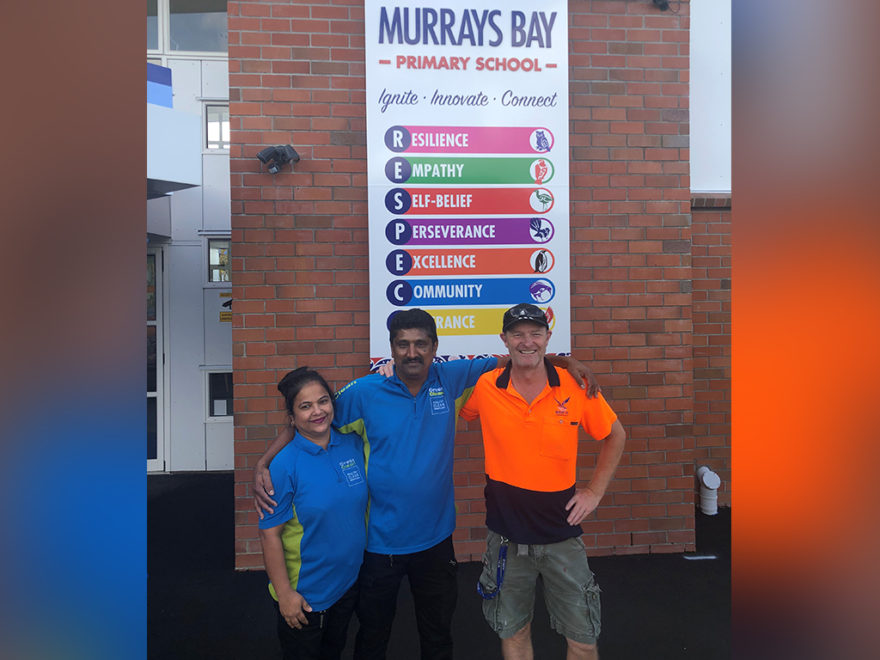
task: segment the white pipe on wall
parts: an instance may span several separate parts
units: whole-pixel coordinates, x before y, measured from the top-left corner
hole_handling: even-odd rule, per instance
[[[700,483],[700,508],[703,513],[707,515],[713,515],[717,514],[717,490],[721,483],[720,476],[714,472],[707,466],[701,466],[697,471],[696,475]]]

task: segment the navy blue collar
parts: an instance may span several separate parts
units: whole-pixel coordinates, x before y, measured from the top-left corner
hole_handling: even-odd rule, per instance
[[[560,380],[556,369],[545,356],[544,361],[544,365],[547,371],[548,382],[551,387],[556,387],[560,386]],[[512,361],[509,361],[505,368],[496,380],[496,386],[501,389],[507,389],[509,385],[511,376]]]

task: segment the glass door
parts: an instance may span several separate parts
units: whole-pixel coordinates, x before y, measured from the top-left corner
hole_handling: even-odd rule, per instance
[[[147,424],[147,471],[161,471],[165,469],[163,397],[164,365],[164,354],[162,342],[161,253],[150,249],[147,254],[147,281],[146,293],[147,315],[147,381],[146,386]]]

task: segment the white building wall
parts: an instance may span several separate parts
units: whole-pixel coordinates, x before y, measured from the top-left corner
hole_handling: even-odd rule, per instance
[[[201,189],[203,209],[202,218],[204,230],[230,230],[231,204],[229,158],[227,153],[220,154],[207,154],[203,155],[204,184]]]
[[[198,240],[198,232],[202,224],[202,195],[201,186],[175,192],[171,194],[172,232],[172,241],[189,241]]]
[[[147,179],[160,179],[189,184],[199,184],[201,176],[198,155],[200,148],[200,124],[199,117],[196,113],[182,111],[147,103],[147,118],[149,130],[162,135],[163,140],[147,140]]]
[[[204,353],[202,329],[203,320],[201,276],[201,242],[172,241],[165,249],[165,274],[167,286],[166,309],[167,315],[166,368],[169,372],[166,413],[169,419],[169,432],[166,471],[205,470],[203,394],[203,375],[200,367]]]
[[[695,192],[731,192],[731,0],[691,0],[691,55],[690,126],[691,190]]]
[[[201,107],[199,99],[201,95],[201,61],[196,59],[179,59],[169,57],[165,65],[172,70],[173,105],[174,109],[192,113],[197,115],[201,115]]]
[[[201,63],[202,77],[202,96],[211,99],[228,99],[229,94],[228,77],[228,63],[225,61],[210,61],[204,60]]]
[[[229,155],[226,151],[208,150],[204,147],[205,103],[228,103],[228,66],[226,60],[167,57],[162,64],[172,69],[173,102],[175,110],[193,114],[202,155],[201,184],[197,187],[172,193],[170,201],[171,215],[171,238],[162,244],[165,260],[165,345],[167,381],[165,400],[165,471],[229,470],[233,468],[233,417],[208,417],[208,373],[212,371],[231,371],[232,353],[231,323],[220,320],[220,305],[231,295],[231,284],[208,283],[208,237],[226,237],[230,229]]]

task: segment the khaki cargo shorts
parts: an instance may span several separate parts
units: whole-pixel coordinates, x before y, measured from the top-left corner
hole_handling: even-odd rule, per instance
[[[600,590],[589,567],[584,544],[579,536],[554,544],[522,546],[512,542],[508,546],[506,568],[500,591],[494,598],[483,600],[483,613],[490,627],[502,638],[509,638],[533,619],[536,582],[539,574],[543,581],[545,601],[550,617],[551,627],[565,637],[581,643],[595,644],[601,630]],[[489,529],[487,540],[487,549],[483,556],[483,569],[479,580],[485,594],[495,593],[498,560],[502,537]]]

